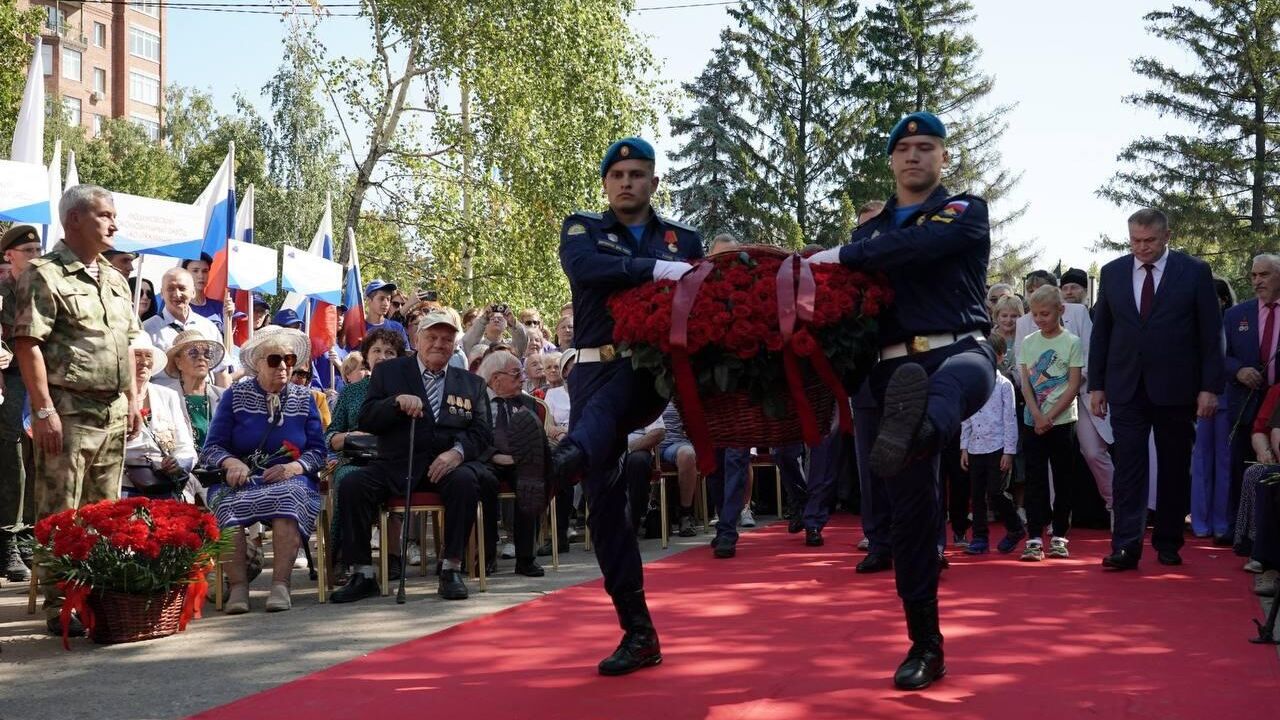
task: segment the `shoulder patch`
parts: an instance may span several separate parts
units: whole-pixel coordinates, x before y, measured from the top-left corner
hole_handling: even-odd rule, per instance
[[[674,220],[665,216],[657,215],[658,218],[663,224],[680,229],[686,230],[691,232],[698,233],[697,229],[685,223]]]
[[[965,200],[951,200],[942,208],[929,219],[938,222],[949,223],[963,215],[969,208],[969,201]]]
[[[581,223],[577,222],[573,222],[566,227],[565,234],[567,236],[577,236],[586,234],[587,231],[585,226]]]

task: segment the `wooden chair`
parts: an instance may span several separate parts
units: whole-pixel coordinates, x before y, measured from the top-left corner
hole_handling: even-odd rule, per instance
[[[329,464],[319,477],[319,489],[322,499],[322,503],[316,524],[316,562],[318,590],[318,602],[326,604],[332,581],[330,566],[332,553],[330,531],[333,517],[336,486],[332,481],[333,472],[337,469],[335,464]]]
[[[407,508],[402,495],[392,496],[380,511],[379,518],[379,550],[380,588],[383,596],[390,595],[390,585],[388,578],[390,550],[389,521],[392,512],[405,512],[405,522],[409,522],[413,513],[427,513],[433,516],[436,529],[436,557],[440,558],[440,549],[446,520],[443,500],[438,492],[413,492]],[[485,550],[482,542],[480,542],[483,524],[483,503],[477,503],[476,520],[469,542],[473,549],[468,551],[468,556],[475,557],[481,591],[487,591],[487,586],[484,569],[485,563]],[[420,573],[426,574],[424,564]]]
[[[781,474],[771,453],[767,453],[759,455],[752,456],[749,466],[748,482],[750,487],[754,488],[757,468],[774,468],[775,480],[777,514],[780,519],[784,513],[782,479]],[[744,499],[748,505],[751,499],[749,495]]]
[[[27,614],[36,614],[38,593],[38,580],[35,568],[33,566],[29,583],[27,606]]]

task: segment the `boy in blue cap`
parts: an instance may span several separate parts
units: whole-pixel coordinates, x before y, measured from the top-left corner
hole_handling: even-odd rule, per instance
[[[894,675],[895,686],[907,690],[923,689],[946,673],[936,597],[941,556],[936,546],[941,519],[938,475],[939,447],[959,433],[962,421],[981,408],[995,385],[995,356],[985,337],[991,326],[985,306],[990,240],[987,206],[981,198],[967,194],[951,195],[941,184],[941,170],[949,162],[944,125],[933,113],[917,112],[904,117],[891,131],[886,147],[897,190],[879,215],[855,228],[847,245],[816,253],[810,261],[842,264],[853,269],[884,271],[893,287],[894,301],[881,316],[880,361],[871,374],[870,386],[882,409],[869,461],[873,483],[883,483],[892,508],[891,541],[897,589],[904,606],[912,647]]]
[[[652,374],[634,369],[629,358],[612,346],[614,323],[606,303],[615,292],[654,280],[680,278],[690,267],[686,260],[703,256],[701,236],[694,228],[657,215],[649,202],[658,185],[653,146],[639,138],[628,137],[611,144],[599,167],[610,208],[603,213],[579,211],[566,218],[561,230],[560,259],[571,286],[575,328],[573,341],[576,365],[567,382],[571,400],[570,430],[553,453],[550,480],[561,488],[582,478],[589,508],[590,532],[607,591],[613,600],[624,636],[616,651],[597,666],[602,675],[621,675],[662,662],[659,644],[645,601],[641,560],[636,535],[626,511],[628,488],[618,480],[617,470],[631,430],[646,426],[659,416],[668,402],[656,393]]]
[[[400,322],[389,318],[392,295],[396,292],[397,286],[392,283],[385,282],[380,279],[374,279],[367,284],[364,292],[365,300],[365,334],[369,333],[376,329],[385,328],[398,333],[403,338],[405,350],[410,350],[408,336],[404,327]]]

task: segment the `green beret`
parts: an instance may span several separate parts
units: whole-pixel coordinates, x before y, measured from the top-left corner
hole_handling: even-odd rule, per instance
[[[650,143],[638,137],[627,137],[614,142],[607,150],[602,161],[600,171],[603,178],[607,173],[609,168],[618,161],[636,159],[654,161],[656,157],[654,149]]]
[[[40,242],[39,232],[34,226],[23,224],[16,224],[6,231],[0,241],[0,252],[6,251],[15,245],[31,242]]]
[[[914,136],[932,136],[945,140],[946,130],[941,120],[934,114],[924,111],[919,111],[906,116],[895,125],[888,138],[886,153],[891,156],[898,141],[905,137]]]

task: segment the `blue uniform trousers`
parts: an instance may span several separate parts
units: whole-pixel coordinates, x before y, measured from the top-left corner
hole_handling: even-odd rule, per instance
[[[749,448],[717,450],[717,470],[708,479],[709,496],[720,498],[718,517],[715,527],[716,536],[725,535],[736,542],[739,534],[737,529],[741,511],[745,504],[745,492],[751,456]],[[720,492],[712,491],[713,484]]]
[[[565,439],[581,447],[586,456],[586,469],[583,480],[583,487],[589,509],[589,528],[597,560],[603,573],[606,592],[616,597],[643,589],[642,563],[635,531],[628,513],[628,488],[621,478],[621,464],[629,431],[652,422],[667,404],[653,389],[653,377],[647,373],[634,370],[628,358],[609,363],[577,363],[566,381],[571,397],[570,430]]]
[[[863,532],[869,542],[868,553],[878,555],[891,555],[892,549],[890,534],[892,511],[887,484],[873,479],[869,464],[870,452],[879,428],[879,408],[863,408],[854,408],[854,449],[859,481],[861,500],[860,508]]]
[[[1231,481],[1231,441],[1232,419],[1230,412],[1220,396],[1218,409],[1213,418],[1201,418],[1197,420],[1192,466],[1191,522],[1193,532],[1200,536],[1216,535],[1227,536],[1231,525],[1229,517],[1234,509],[1229,505]]]
[[[906,603],[936,599],[938,578],[938,533],[943,521],[939,479],[940,447],[931,454],[911,461],[898,478],[874,478],[873,482],[886,486],[891,510],[890,538],[898,594]],[[959,434],[961,422],[984,405],[994,386],[995,356],[987,343],[967,338],[944,348],[879,363],[873,371],[871,380],[873,393],[882,408],[885,387],[894,370],[907,362],[920,364],[929,376],[927,415],[942,443]]]
[[[826,436],[820,444],[812,450],[810,458],[810,469],[807,481],[808,498],[805,503],[803,516],[805,528],[809,530],[822,530],[829,520],[832,498],[837,480],[847,469],[847,437],[837,429]]]

